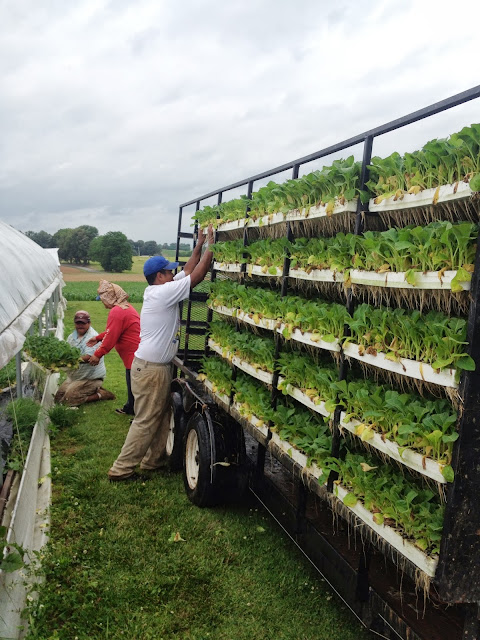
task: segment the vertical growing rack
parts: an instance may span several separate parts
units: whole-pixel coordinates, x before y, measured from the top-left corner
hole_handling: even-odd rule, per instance
[[[274,514],[285,508],[265,487],[265,458],[267,451],[281,462],[294,480],[293,513],[290,523],[288,516],[278,518],[353,610],[368,627],[388,637],[415,638],[480,638],[477,603],[480,599],[480,515],[477,511],[475,498],[480,486],[480,466],[477,462],[480,452],[479,397],[480,381],[479,324],[480,252],[478,248],[468,301],[468,352],[477,365],[474,371],[463,371],[458,388],[451,372],[446,371],[444,378],[422,366],[415,372],[409,363],[390,363],[390,370],[449,391],[458,401],[458,439],[455,443],[452,464],[455,479],[447,483],[434,464],[431,468],[421,456],[404,456],[378,442],[381,453],[402,463],[406,475],[412,470],[442,485],[446,498],[445,516],[439,556],[433,559],[410,545],[398,535],[384,537],[385,527],[374,523],[365,509],[346,507],[343,499],[347,492],[335,483],[336,476],[332,473],[327,484],[319,483],[304,455],[276,437],[266,425],[256,426],[239,415],[230,398],[222,398],[211,389],[207,390],[214,401],[238,421],[258,443],[256,466],[252,488]],[[363,153],[360,190],[366,188],[374,138],[480,97],[480,86],[317,152],[215,191],[181,205],[179,211],[177,251],[182,238],[195,238],[194,234],[182,231],[185,209],[193,204],[198,212],[202,202],[215,196],[220,205],[225,192],[245,185],[250,198],[256,182],[291,169],[291,178],[297,179],[302,165],[362,143]],[[183,349],[177,362],[180,378],[194,377],[201,357],[210,350],[225,356],[224,351],[208,339],[194,350],[192,336],[204,336],[214,311],[209,307],[206,320],[197,320],[195,310],[206,303],[207,295],[193,291],[184,313],[183,330]],[[248,209],[244,219],[219,227],[216,237],[225,240],[232,234],[242,237],[244,248],[261,232],[266,235],[278,224],[289,240],[293,240],[302,226],[295,212],[270,216],[262,222],[250,221]],[[215,264],[211,276],[214,281],[219,273],[238,273],[241,282],[274,281],[279,296],[286,297],[293,273],[288,254],[282,268],[267,274],[243,261],[238,265]],[[359,200],[346,205],[342,220],[349,220],[355,236],[375,227],[388,205],[372,206]],[[298,339],[312,347],[338,351],[338,380],[344,380],[352,359],[368,363],[368,356],[359,354],[354,345],[319,344],[299,335]],[[239,368],[270,386],[273,405],[278,395],[278,368],[269,376],[251,369],[232,355],[234,377]],[[275,360],[282,349],[281,328],[255,323],[236,309],[236,330],[243,331],[251,324],[275,335]],[[332,417],[332,455],[337,457],[348,426],[338,406]],[[403,602],[410,587],[415,593],[412,603],[418,598],[418,584],[425,586],[428,596],[413,621]],[[350,313],[359,302],[358,290],[367,283],[365,274],[350,274],[355,287],[349,288],[344,301]],[[352,552],[354,530],[361,530],[360,552]],[[297,401],[318,412],[301,393],[293,396]],[[316,274],[321,278],[338,284],[338,274]],[[315,526],[310,523],[309,514],[313,509],[321,521]],[[340,517],[341,524],[324,515],[332,511]],[[480,217],[479,200],[473,206],[477,222]],[[392,584],[413,585],[400,587],[397,595],[391,595],[395,588]],[[385,577],[390,572],[396,575],[390,585]],[[317,531],[329,526],[331,531],[322,535]],[[320,210],[318,218],[333,219]],[[232,310],[216,309],[220,314],[228,315]],[[312,278],[298,272],[295,277]],[[343,528],[345,545],[341,541]]]

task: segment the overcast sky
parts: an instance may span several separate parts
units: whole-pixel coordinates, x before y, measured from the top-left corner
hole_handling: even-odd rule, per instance
[[[480,2],[471,0],[455,3],[448,0],[175,0],[0,0],[0,218],[21,230],[45,230],[51,234],[60,228],[91,224],[102,234],[112,229],[124,232],[130,238],[172,243],[176,238],[178,205],[249,176],[301,157],[479,84],[480,34]],[[479,99],[377,140],[373,153],[380,155],[417,149],[431,138],[444,137],[480,119]],[[352,150],[360,159],[361,148]]]

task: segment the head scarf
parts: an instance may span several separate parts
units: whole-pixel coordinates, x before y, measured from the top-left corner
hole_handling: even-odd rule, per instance
[[[123,309],[127,309],[129,305],[126,301],[129,295],[119,286],[113,283],[111,283],[105,280],[100,280],[97,292],[102,302],[115,306],[119,306]]]

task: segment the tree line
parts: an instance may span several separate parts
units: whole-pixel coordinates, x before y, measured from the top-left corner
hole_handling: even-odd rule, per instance
[[[129,239],[120,231],[111,231],[100,237],[97,228],[89,225],[82,225],[74,229],[70,228],[60,229],[52,235],[44,231],[35,232],[31,231],[24,232],[28,237],[44,248],[57,248],[60,261],[87,265],[90,261],[99,262],[104,270],[118,272],[130,270],[133,264],[132,255],[141,256],[161,255],[163,250],[176,250],[176,243],[168,243],[158,244],[154,241],[133,240]],[[192,249],[189,244],[179,244],[180,251],[185,255],[189,255]]]

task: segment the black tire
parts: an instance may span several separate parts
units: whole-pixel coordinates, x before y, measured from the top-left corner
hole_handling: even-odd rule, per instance
[[[185,490],[190,501],[197,506],[201,507],[212,506],[217,503],[217,491],[211,481],[212,458],[211,445],[211,439],[206,418],[200,412],[195,412],[190,418],[186,427],[184,442],[183,475]]]
[[[166,448],[166,455],[168,468],[172,471],[179,471],[182,469],[183,449],[183,440],[185,429],[185,415],[182,400],[182,395],[177,391],[171,391],[171,418],[169,435],[167,439]]]

